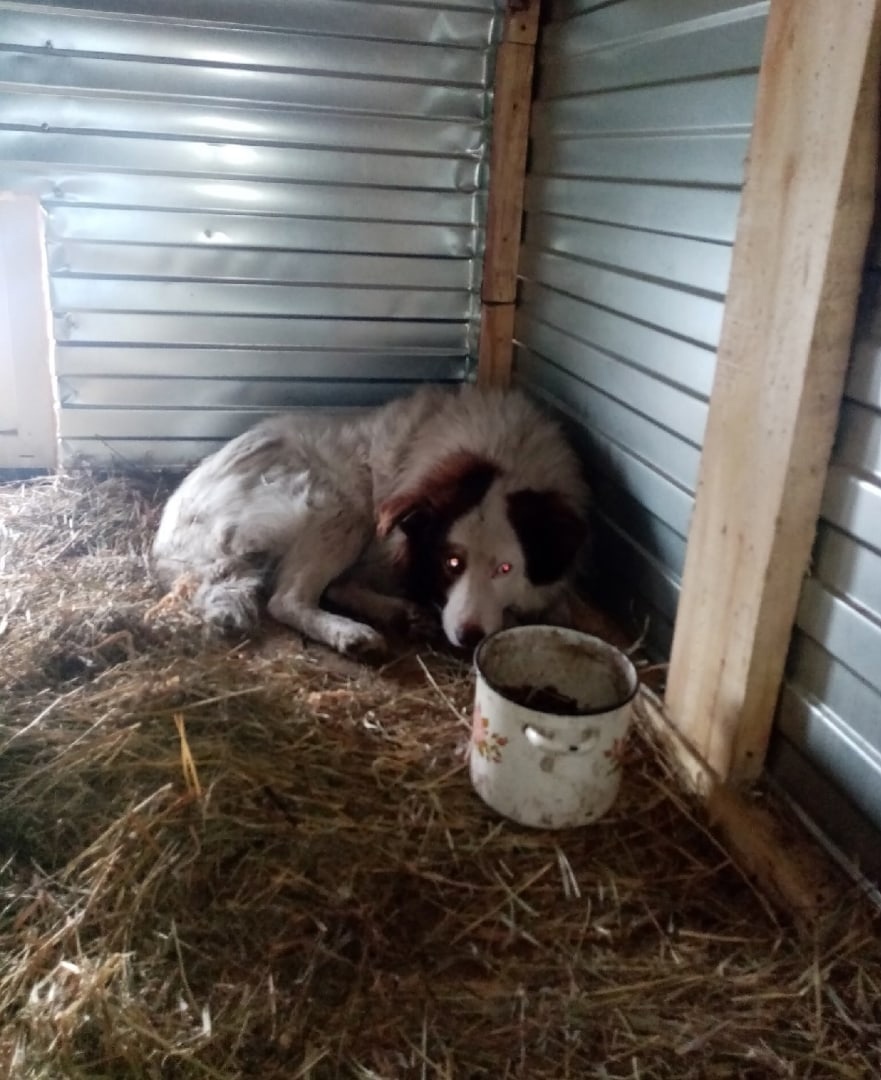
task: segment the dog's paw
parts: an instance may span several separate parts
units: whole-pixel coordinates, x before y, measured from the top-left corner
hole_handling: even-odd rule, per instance
[[[399,600],[394,615],[389,624],[390,628],[396,635],[407,638],[413,637],[424,638],[430,637],[437,631],[437,620],[429,610],[413,602],[405,600]]]
[[[385,638],[378,632],[366,625],[354,624],[350,627],[340,630],[334,643],[335,648],[341,653],[356,659],[380,658],[386,655],[388,648]]]

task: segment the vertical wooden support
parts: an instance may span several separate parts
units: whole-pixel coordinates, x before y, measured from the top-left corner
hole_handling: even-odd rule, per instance
[[[762,767],[802,580],[808,562],[839,409],[875,195],[875,175],[878,146],[878,0],[771,0],[749,159],[668,678],[667,711],[675,727],[719,779],[736,783],[754,779]]]
[[[497,53],[494,92],[486,237],[481,294],[481,320],[477,382],[482,385],[505,386],[511,381],[512,343],[530,114],[535,48],[537,36],[540,0],[508,0],[502,37]]]

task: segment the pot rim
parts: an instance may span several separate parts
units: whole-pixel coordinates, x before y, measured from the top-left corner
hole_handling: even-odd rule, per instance
[[[474,666],[478,676],[496,693],[504,700],[510,704],[542,717],[565,719],[584,717],[594,717],[613,713],[631,703],[639,692],[640,684],[638,672],[632,660],[621,650],[609,642],[595,635],[571,628],[539,623],[533,623],[520,626],[504,627],[486,636],[475,649],[473,657]],[[523,705],[511,699],[497,683],[487,675],[481,661],[485,649],[500,636],[521,631],[542,629],[555,631],[577,636],[587,643],[599,644],[619,660],[624,662],[633,681],[633,689],[625,696],[618,699],[610,706],[602,706],[581,710],[549,713]]]

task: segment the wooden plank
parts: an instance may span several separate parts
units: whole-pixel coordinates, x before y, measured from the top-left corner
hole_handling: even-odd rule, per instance
[[[532,86],[534,51],[532,46],[503,41],[498,48],[494,93],[493,121],[484,272],[481,294],[483,299],[490,302],[510,302],[515,299],[517,264],[519,253]]]
[[[810,937],[831,911],[837,910],[848,892],[849,884],[843,875],[795,817],[777,800],[758,801],[720,782],[684,741],[658,698],[643,686],[635,702],[635,716],[639,728],[673,769],[684,790],[701,796],[695,814],[718,839],[738,867],[773,907],[791,919],[800,933]]]
[[[514,303],[500,304],[489,304],[483,303],[481,311],[481,326],[477,377],[479,385],[485,387],[504,387],[510,383],[513,354],[513,336],[516,307]]]
[[[679,732],[720,779],[740,782],[754,779],[762,768],[802,578],[807,566],[837,419],[875,196],[878,81],[878,0],[833,5],[823,0],[772,0],[747,171],[670,665],[666,703]]]
[[[496,57],[486,237],[481,298],[483,303],[478,378],[484,384],[504,385],[510,380],[511,342],[500,339],[499,330],[508,317],[488,318],[488,309],[495,304],[513,305],[516,299],[517,280],[534,64],[540,0],[509,0],[502,38]]]
[[[537,39],[539,18],[540,0],[509,0],[507,7],[505,23],[502,36],[503,41],[535,46]]]

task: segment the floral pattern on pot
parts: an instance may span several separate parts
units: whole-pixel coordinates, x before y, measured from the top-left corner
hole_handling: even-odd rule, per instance
[[[615,738],[611,746],[607,749],[603,751],[603,755],[609,762],[610,767],[609,774],[616,772],[621,770],[627,753],[627,737],[622,738]]]
[[[502,759],[502,748],[508,744],[509,739],[489,730],[489,719],[481,714],[479,707],[475,706],[473,717],[472,739],[475,748],[480,756],[492,763],[500,763]]]

